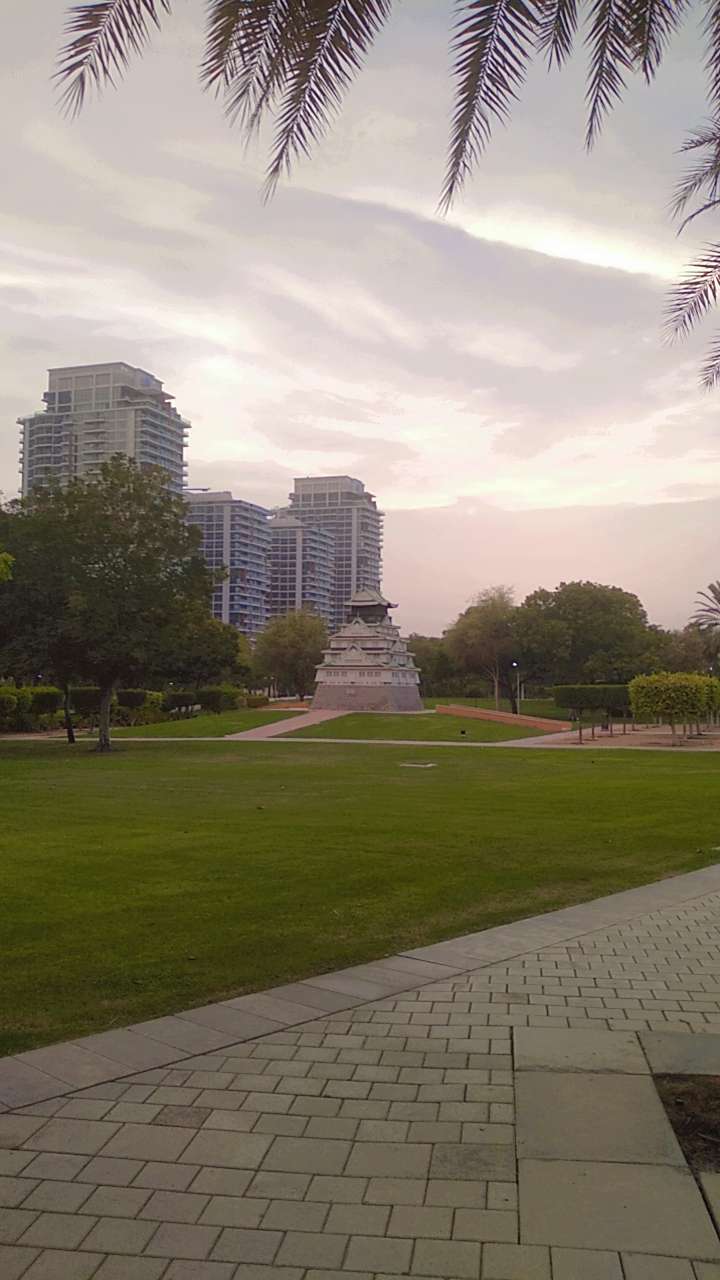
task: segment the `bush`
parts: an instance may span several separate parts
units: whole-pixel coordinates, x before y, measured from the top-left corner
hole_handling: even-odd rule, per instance
[[[101,691],[99,687],[78,687],[70,689],[70,699],[72,708],[83,718],[89,718],[100,714]]]
[[[10,729],[13,722],[18,700],[14,689],[4,686],[0,688],[0,732],[6,732]]]
[[[166,697],[160,692],[152,691],[146,691],[145,701],[139,709],[135,718],[135,723],[139,725],[157,723],[168,719],[164,706]]]
[[[631,681],[629,686],[634,714],[645,719],[659,719],[669,724],[672,731],[673,745],[677,745],[676,722],[699,724],[700,718],[715,712],[720,704],[720,682],[717,678],[682,672],[671,673],[663,672],[657,674],[637,677]]]
[[[31,689],[31,699],[30,714],[37,717],[51,715],[58,711],[62,702],[62,694],[59,689],[47,686],[42,686]]]
[[[186,717],[189,717],[192,710],[197,702],[197,694],[193,691],[170,691],[164,695],[163,704],[164,710],[171,712],[184,712]]]
[[[555,703],[558,707],[578,712],[599,710],[611,715],[626,715],[631,705],[628,685],[575,685],[555,686],[553,693]]]
[[[197,699],[202,709],[207,712],[218,713],[237,709],[240,692],[231,686],[208,686],[197,691]]]
[[[266,694],[258,695],[247,695],[246,704],[249,709],[255,709],[269,705],[269,698]]]
[[[122,709],[127,715],[127,721],[131,727],[136,723],[137,717],[135,713],[144,705],[147,696],[145,689],[124,689],[117,692],[116,697],[118,708]],[[125,716],[122,723],[126,722]]]

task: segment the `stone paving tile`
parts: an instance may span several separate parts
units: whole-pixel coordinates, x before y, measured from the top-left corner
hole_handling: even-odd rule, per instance
[[[512,1055],[514,1034],[521,1091],[566,1088],[581,1101],[608,1086],[617,1093],[652,1096],[643,1041],[662,1031],[676,1054],[690,1031],[708,1038],[707,1062],[720,1035],[720,892],[670,907],[663,885],[639,892],[658,896],[658,911],[615,925],[603,904],[556,915],[567,923],[560,942],[554,920],[504,927],[503,944],[537,948],[493,963],[491,939],[460,940],[458,948],[473,947],[479,969],[440,973],[436,982],[413,986],[411,970],[369,965],[268,994],[277,1015],[301,1004],[309,1020],[238,1044],[184,1016],[81,1042],[87,1052],[137,1069],[123,1079],[97,1084],[0,1114],[0,1202],[0,1234],[10,1280],[21,1264],[37,1277],[98,1276],[114,1280],[353,1280],[410,1275],[427,1280],[551,1280],[562,1280],[720,1280],[720,1246],[692,1178],[680,1166],[637,1164],[653,1155],[628,1149],[629,1169],[683,1179],[679,1200],[693,1200],[665,1215],[650,1244],[643,1233],[643,1193],[635,1203],[635,1234],[625,1235],[622,1212],[580,1218],[561,1187],[565,1216],[586,1235],[531,1238],[539,1217],[546,1232],[553,1214],[523,1203],[518,1234]],[[671,1217],[685,1222],[685,1252],[672,1257],[665,1241]],[[544,1159],[537,1201],[568,1161]],[[595,909],[598,929],[567,939],[573,918],[587,920]],[[596,1226],[603,1215],[621,1226],[612,1244]],[[663,1148],[656,1157],[671,1161],[677,1151]],[[527,1136],[521,1105],[521,1155]],[[621,1125],[613,1142],[631,1140]]]

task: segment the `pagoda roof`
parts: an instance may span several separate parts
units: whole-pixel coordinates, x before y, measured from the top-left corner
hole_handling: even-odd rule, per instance
[[[380,592],[373,588],[365,586],[361,588],[354,594],[350,600],[346,601],[346,607],[350,608],[354,607],[381,606],[391,609],[398,607],[386,599]]]

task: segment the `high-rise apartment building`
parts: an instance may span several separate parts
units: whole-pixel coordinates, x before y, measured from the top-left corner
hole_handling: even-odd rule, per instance
[[[334,579],[331,603],[330,627],[334,632],[345,622],[347,602],[364,586],[379,591],[380,585],[383,512],[378,511],[374,496],[366,491],[362,481],[346,476],[296,478],[288,511],[304,525],[332,533],[335,539]]]
[[[188,523],[197,525],[203,533],[202,553],[209,568],[215,569],[224,564],[229,572],[225,580],[216,587],[213,600],[213,615],[222,621],[233,625],[252,641],[266,627],[270,614],[270,565],[271,535],[268,518],[271,512],[257,505],[233,498],[229,491],[188,494]]]
[[[334,620],[333,599],[335,560],[335,536],[328,530],[304,523],[285,510],[276,514],[270,521],[271,543],[271,613],[283,615],[307,605],[330,623]]]
[[[173,397],[164,390],[162,382],[146,371],[118,362],[49,370],[48,390],[44,394],[45,410],[18,420],[22,428],[21,465],[23,496],[28,493],[32,485],[54,475],[64,484],[73,477],[96,472],[102,463],[119,453],[134,457],[142,465],[153,464],[164,468],[169,473],[171,490],[181,494],[185,483],[184,447],[190,425],[172,405]]]

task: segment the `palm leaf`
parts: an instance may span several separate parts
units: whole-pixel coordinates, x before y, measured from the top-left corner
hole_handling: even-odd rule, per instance
[[[306,28],[296,27],[296,54],[285,77],[284,94],[279,112],[274,144],[265,185],[266,195],[273,190],[283,173],[289,170],[293,158],[308,153],[312,145],[325,131],[333,114],[341,105],[343,94],[348,88],[375,36],[390,14],[391,0],[306,0]],[[259,119],[262,103],[254,111],[253,123]]]
[[[490,137],[492,119],[504,122],[524,80],[537,39],[541,13],[535,0],[458,0],[452,47],[454,58],[453,72],[457,86],[447,170],[441,197],[441,208],[447,209],[478,161]]]
[[[160,11],[171,13],[171,0],[97,0],[93,3],[78,5],[69,11],[66,28],[69,41],[60,51],[58,69],[54,78],[66,85],[60,99],[65,108],[75,114],[80,110],[91,84],[99,91],[107,84],[114,84],[128,67],[132,55],[140,52],[148,42],[152,26],[160,28]]]
[[[715,629],[720,627],[720,581],[709,584],[707,591],[698,593],[697,609],[690,620],[691,624],[703,629]]]
[[[656,73],[671,37],[678,30],[682,16],[688,6],[688,0],[628,0],[625,18],[628,39],[634,54],[634,60],[649,84]]]
[[[214,0],[209,13],[206,52],[201,69],[201,78],[206,86],[224,92],[226,114],[232,119],[239,117],[245,125],[261,103],[268,106],[282,83],[296,51],[295,28],[301,24],[302,0]]]
[[[586,97],[589,107],[588,125],[586,135],[586,144],[589,149],[594,143],[600,131],[604,117],[620,98],[626,86],[623,72],[632,70],[634,61],[628,16],[623,0],[594,0],[589,15],[589,29],[586,42],[590,50],[589,88]]]
[[[537,48],[548,54],[548,64],[550,68],[554,63],[559,69],[570,55],[574,38],[577,28],[577,0],[545,0],[541,6]]]
[[[675,191],[671,205],[671,213],[673,217],[679,216],[686,210],[692,199],[705,189],[708,194],[708,200],[687,216],[681,224],[680,230],[701,213],[715,207],[720,201],[720,117],[715,117],[708,125],[692,134],[682,146],[681,151],[685,152],[705,149],[708,153],[682,178]]]
[[[720,245],[708,245],[701,256],[690,264],[687,275],[671,289],[666,314],[666,332],[669,339],[687,336],[695,326],[717,302],[720,289]]]
[[[708,6],[703,28],[707,43],[706,48],[706,69],[708,76],[709,98],[716,115],[720,106],[720,0],[714,0]]]

